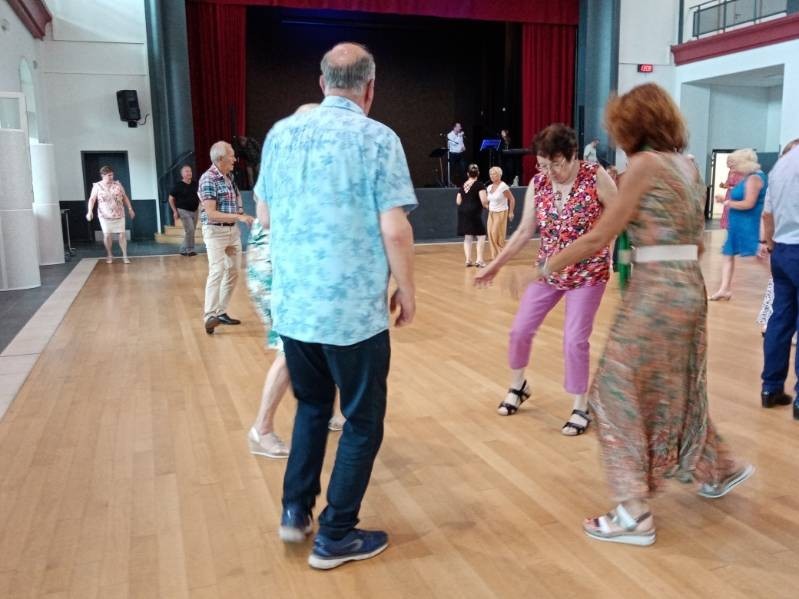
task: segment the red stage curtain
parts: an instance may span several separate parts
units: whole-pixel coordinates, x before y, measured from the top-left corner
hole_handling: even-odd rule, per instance
[[[213,142],[222,139],[229,141],[233,135],[243,135],[245,130],[245,94],[246,60],[245,36],[247,6],[269,6],[290,8],[351,10],[369,12],[523,22],[522,57],[522,143],[526,145],[541,128],[553,122],[572,123],[575,66],[576,26],[578,19],[578,0],[505,0],[501,3],[493,0],[317,0],[188,0],[187,19],[197,167],[203,169],[209,164],[208,150]],[[534,161],[528,157],[524,159],[523,182],[527,182],[532,174]]]
[[[246,6],[187,2],[187,21],[196,164],[201,173],[210,165],[209,149],[212,144],[220,140],[231,141],[234,135],[245,135],[246,64]]]
[[[460,19],[491,20],[505,22],[564,24],[576,25],[578,21],[578,0],[190,0],[190,4],[194,2],[225,5],[245,5],[317,10],[322,9],[425,16]]]
[[[522,26],[522,143],[527,146],[542,128],[554,122],[561,122],[571,126],[573,121],[576,38],[576,27],[567,25],[528,24]],[[534,157],[526,156],[523,162],[523,184],[527,184],[534,171]]]

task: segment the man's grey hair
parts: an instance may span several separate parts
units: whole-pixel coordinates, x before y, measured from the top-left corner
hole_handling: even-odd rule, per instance
[[[374,58],[365,46],[358,44],[354,44],[362,49],[366,54],[351,63],[343,65],[330,64],[329,58],[332,50],[325,54],[321,62],[321,69],[325,82],[325,92],[336,90],[352,91],[358,93],[363,93],[367,83],[375,78],[376,68]]]
[[[230,144],[224,141],[218,141],[211,146],[210,153],[210,158],[212,163],[215,164],[222,158],[224,157]]]

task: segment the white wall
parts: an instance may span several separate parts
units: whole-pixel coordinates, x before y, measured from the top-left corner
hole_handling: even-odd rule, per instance
[[[657,83],[669,91],[673,90],[675,83],[675,68],[669,47],[676,42],[676,29],[678,20],[679,4],[678,0],[620,0],[620,28],[619,49],[618,92],[623,93],[642,83]],[[637,73],[637,64],[654,64],[654,73]],[[617,150],[616,164],[623,169],[627,159],[622,150]]]
[[[621,94],[642,83],[654,82],[670,90],[674,87],[674,66],[670,46],[676,42],[676,27],[679,6],[677,0],[622,0],[620,12],[619,67],[618,89]],[[637,73],[637,65],[643,63],[654,65],[654,73]]]
[[[719,86],[711,88],[710,101],[710,118],[708,140],[710,148],[720,148],[735,149],[749,147],[762,151],[766,149],[766,139],[769,98],[769,88],[763,88],[736,86]]]
[[[711,91],[709,86],[699,86],[684,84],[682,88],[683,104],[681,108],[689,131],[689,136],[687,152],[695,156],[701,173],[705,176],[707,149],[709,145],[710,125],[710,101]]]
[[[78,2],[74,0],[47,0],[53,16],[52,33],[43,44],[42,67],[47,95],[50,101],[48,113],[51,138],[55,146],[57,171],[62,202],[85,199],[80,151],[127,151],[131,178],[131,199],[157,199],[157,183],[152,118],[143,126],[131,129],[119,118],[115,91],[122,89],[137,89],[142,115],[149,113],[151,104],[148,76],[144,0],[94,0],[90,2]]]
[[[799,98],[799,39],[686,64],[676,68],[674,93],[681,107],[685,111],[689,102],[681,97],[682,91],[686,89],[685,85],[716,77],[735,74],[747,71],[783,65],[783,77],[779,107],[779,120],[776,116],[779,91],[771,90],[765,110],[771,114],[765,127],[772,127],[764,143],[769,142],[769,151],[775,151],[774,142],[778,138],[780,146],[789,140],[799,136],[799,110],[796,110],[796,98]]]
[[[39,56],[43,46],[42,42],[34,39],[6,2],[0,1],[0,21],[6,20],[9,25],[7,32],[0,30],[0,91],[13,92],[22,92],[19,71],[21,61],[24,57],[31,67],[34,83],[37,108],[37,119],[39,123],[39,137],[44,141],[47,136],[47,124],[42,122],[42,115],[46,113],[47,103],[44,88],[42,68],[34,68],[39,61]]]
[[[768,87],[767,125],[765,147],[769,151],[778,151],[787,140],[783,141],[780,137],[781,128],[783,85]]]

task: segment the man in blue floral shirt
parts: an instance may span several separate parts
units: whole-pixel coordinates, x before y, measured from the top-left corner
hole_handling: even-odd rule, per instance
[[[398,287],[391,297],[391,308],[398,308],[397,327],[411,323],[415,311],[414,286],[412,269],[413,237],[406,213],[417,205],[401,143],[393,130],[367,117],[374,97],[375,63],[367,49],[355,44],[338,44],[323,57],[320,84],[326,97],[319,108],[279,121],[266,138],[255,196],[267,206],[271,227],[273,274],[272,302],[274,327],[284,341],[287,362],[298,406],[285,478],[280,536],[286,542],[302,542],[312,530],[311,512],[320,490],[320,479],[330,418],[337,386],[346,422],[328,488],[326,509],[322,513],[309,562],[314,568],[329,569],[351,560],[371,558],[387,548],[387,533],[357,529],[359,510],[382,439],[390,355],[388,284],[392,275]]]

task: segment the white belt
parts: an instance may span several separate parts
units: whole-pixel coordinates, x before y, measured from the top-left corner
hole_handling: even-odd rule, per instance
[[[634,262],[640,263],[649,262],[680,261],[698,261],[698,245],[656,245],[654,246],[647,246],[637,247],[634,252]]]

